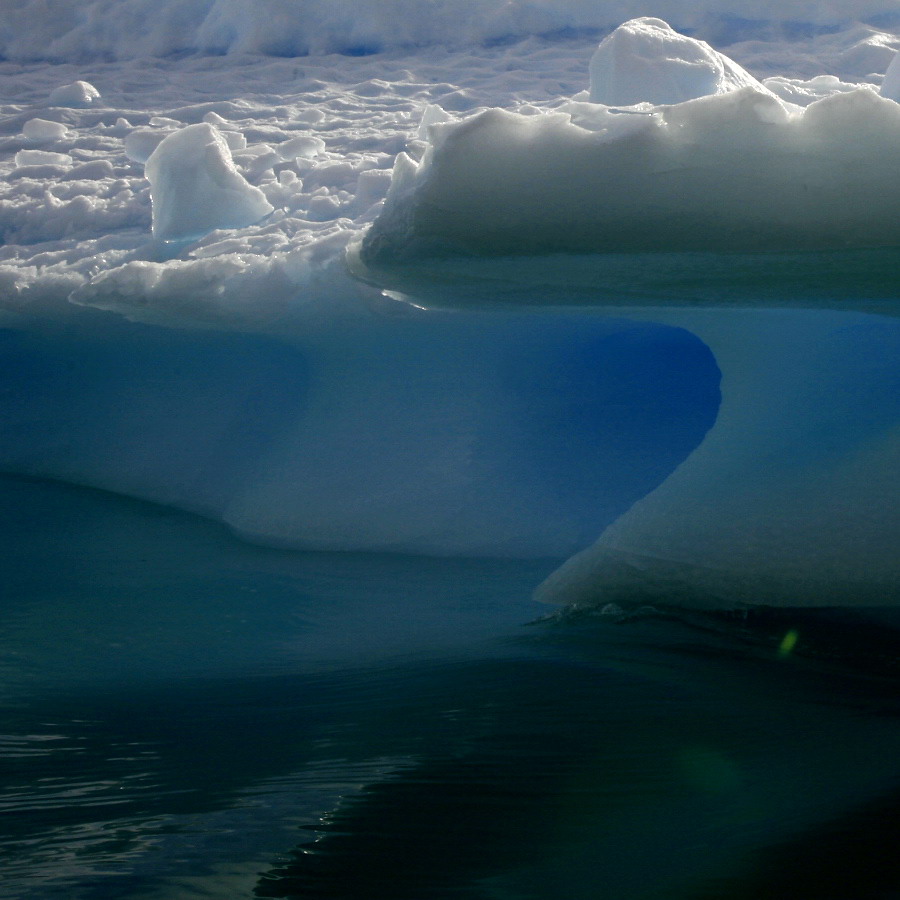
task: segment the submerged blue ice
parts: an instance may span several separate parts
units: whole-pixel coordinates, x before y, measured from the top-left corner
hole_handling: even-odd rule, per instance
[[[718,404],[718,369],[704,344],[680,329],[567,313],[446,313],[412,310],[412,315],[368,320],[289,342],[253,335],[184,332],[112,321],[80,333],[4,332],[0,360],[6,389],[0,402],[6,427],[0,446],[0,466],[7,471],[63,479],[208,514],[255,541],[317,549],[382,551],[469,556],[565,557],[581,549],[635,501],[661,482],[695,447],[713,422]]]
[[[715,426],[698,449],[662,486],[632,507],[593,546],[572,558],[539,589],[540,597],[577,604],[621,600],[717,607],[764,605],[799,607],[896,605],[900,599],[900,562],[896,550],[900,536],[900,482],[896,476],[900,452],[900,372],[896,363],[900,342],[900,321],[842,312],[778,310],[673,310],[648,312],[649,318],[681,324],[704,338],[722,369],[722,403]]]
[[[72,481],[201,513],[258,542],[311,549],[420,553],[443,556],[571,557],[537,592],[542,599],[580,604],[647,602],[693,606],[872,606],[897,604],[900,581],[897,461],[900,413],[899,320],[838,310],[574,306],[559,310],[422,310],[397,304],[399,316],[376,317],[287,339],[241,334],[183,332],[98,317],[85,330],[3,331],[0,465],[5,471]]]

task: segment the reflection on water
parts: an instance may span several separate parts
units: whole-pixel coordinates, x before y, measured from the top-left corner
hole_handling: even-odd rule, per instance
[[[12,898],[154,898],[215,897],[360,898],[546,898],[887,897],[900,887],[900,869],[891,861],[900,805],[900,699],[894,653],[898,622],[885,612],[875,624],[858,614],[775,614],[747,620],[650,614],[627,617],[581,615],[534,622],[547,611],[527,598],[553,564],[291,553],[250,547],[191,517],[81,489],[6,479],[1,498],[14,513],[4,538],[6,599],[0,648],[2,691],[0,894]]]

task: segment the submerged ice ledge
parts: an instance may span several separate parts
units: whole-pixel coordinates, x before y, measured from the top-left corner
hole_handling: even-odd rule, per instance
[[[603,528],[659,482],[695,447],[714,420],[718,402],[718,370],[703,343],[680,329],[570,314],[416,313],[340,323],[293,341],[246,334],[183,331],[112,321],[32,333],[0,329],[0,369],[6,388],[0,399],[4,431],[0,445],[0,470],[86,484],[207,515],[256,542],[309,549],[470,556],[564,558],[590,543]]]
[[[896,478],[900,451],[900,321],[832,311],[659,309],[643,313],[650,320],[680,324],[710,346],[722,371],[722,402],[715,424],[700,446],[663,484],[634,505],[591,546],[568,561],[537,591],[540,599],[582,606],[609,603],[649,603],[723,608],[759,605],[801,607],[900,605],[900,479]]]

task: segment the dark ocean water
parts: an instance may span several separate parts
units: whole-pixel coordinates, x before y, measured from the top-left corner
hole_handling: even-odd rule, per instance
[[[8,478],[0,482],[5,515],[0,680],[0,896],[12,898],[344,898],[354,900],[457,898],[680,898],[886,898],[900,896],[900,669],[896,662],[898,617],[888,613],[761,614],[746,620],[647,612],[634,616],[550,616],[529,594],[555,561],[486,561],[292,552],[255,548],[192,516],[81,488]]]

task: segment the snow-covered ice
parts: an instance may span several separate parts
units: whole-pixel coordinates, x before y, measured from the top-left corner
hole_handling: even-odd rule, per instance
[[[897,246],[900,240],[896,214],[900,185],[892,174],[900,161],[900,106],[866,85],[847,91],[837,89],[804,107],[783,101],[731,61],[700,42],[679,36],[657,18],[628,21],[604,40],[592,58],[590,99],[575,98],[550,114],[534,115],[491,109],[452,123],[436,123],[427,129],[429,143],[419,159],[401,154],[384,211],[364,239],[362,258],[369,262],[453,253],[500,254],[611,250],[798,249]]]
[[[363,258],[374,261],[449,253],[530,254],[555,251],[666,250],[767,250],[898,246],[900,233],[896,216],[900,187],[892,174],[900,161],[900,106],[867,88],[832,95],[798,111],[787,108],[783,101],[749,87],[650,111],[623,113],[579,101],[566,112],[536,116],[491,109],[456,124],[431,126],[431,145],[419,162],[403,156],[395,171],[395,185],[382,214],[364,240]]]
[[[27,139],[36,143],[43,143],[61,141],[67,136],[67,130],[64,124],[39,118],[27,120],[22,128],[22,133]]]
[[[894,108],[873,95],[899,44],[891,30],[858,21],[840,24],[839,10],[818,9],[804,40],[759,40],[764,30],[733,24],[726,54],[704,47],[702,30],[689,40],[657,26],[643,28],[682,47],[684,72],[707,71],[735,88],[738,65],[754,76],[744,89],[673,106],[635,108],[629,115],[590,100],[590,69],[603,30],[479,46],[449,47],[452,30],[419,35],[420,42],[445,39],[443,48],[393,50],[366,56],[314,55],[294,58],[187,55],[164,62],[141,57],[112,62],[88,58],[108,53],[97,43],[114,35],[138,54],[147,31],[99,29],[102,19],[126,14],[118,7],[87,4],[90,39],[52,54],[57,64],[6,61],[0,67],[6,88],[2,172],[9,177],[0,188],[0,280],[4,307],[64,302],[75,289],[84,304],[101,280],[105,306],[116,278],[126,279],[134,298],[134,263],[159,264],[159,248],[150,242],[151,196],[144,166],[162,140],[187,126],[206,123],[224,139],[237,172],[275,211],[226,235],[235,222],[211,216],[212,234],[178,254],[184,291],[193,265],[198,292],[208,292],[217,267],[227,295],[258,296],[260,279],[266,282],[267,322],[274,302],[287,309],[310,309],[309,267],[292,263],[298,249],[332,284],[344,245],[359,240],[380,211],[400,152],[392,200],[373,234],[405,252],[412,243],[462,239],[478,252],[523,238],[522,248],[610,249],[593,243],[630,244],[628,221],[644,246],[766,245],[827,246],[890,244]],[[516,27],[542,33],[558,28],[610,29],[630,11],[591,8],[549,3],[532,6]],[[16,31],[17,47],[68,47],[74,26],[61,6],[58,20],[36,17]],[[490,145],[478,167],[463,165],[448,178],[424,178],[433,166],[450,170],[453,146],[470,147],[482,140]],[[669,10],[674,22],[696,28],[704,20],[710,37],[727,31],[725,21],[685,6]],[[206,18],[199,5],[159,9],[154,28]],[[69,156],[42,169],[15,163],[17,152],[36,148]],[[90,93],[85,83],[103,96],[84,108],[53,106],[53,91]],[[142,314],[153,316],[161,279],[146,279]],[[657,74],[632,72],[632,87],[658,85]],[[406,222],[411,181],[424,202]],[[370,13],[387,34],[389,9],[372,6]],[[34,30],[53,26],[67,36],[61,45]],[[790,7],[764,11],[770,23],[790,16]],[[235,5],[209,11],[219,21],[238,14]],[[566,205],[575,202],[590,209],[581,217],[566,214]],[[450,195],[456,183],[479,191],[477,196]],[[428,204],[448,202],[457,224]],[[516,208],[514,228],[493,220]],[[652,45],[627,60],[652,60]],[[532,153],[528,142],[539,135],[544,149]],[[684,193],[677,222],[668,214]],[[499,180],[478,179],[496,166]],[[428,142],[453,134],[442,149]],[[28,56],[7,46],[8,60]],[[486,27],[489,3],[475,25]],[[416,27],[433,24],[433,10]],[[348,280],[343,294],[361,290]],[[229,302],[218,321],[235,310]],[[693,81],[694,95],[707,82]],[[239,318],[253,319],[252,305]]]
[[[73,162],[72,157],[68,154],[54,152],[36,149],[32,150],[25,149],[17,152],[14,158],[16,168],[35,166],[71,166]]]

